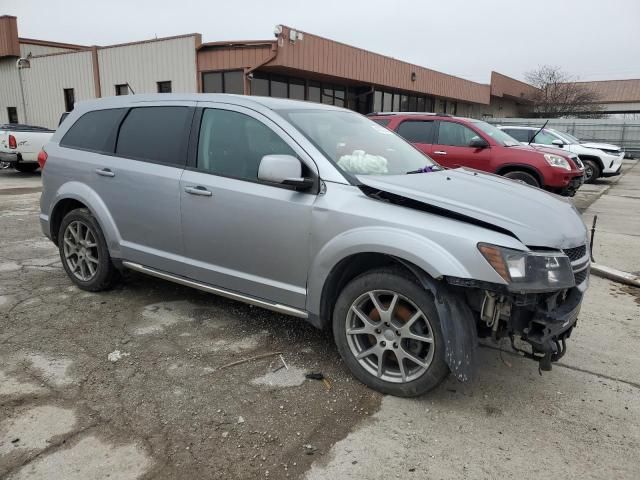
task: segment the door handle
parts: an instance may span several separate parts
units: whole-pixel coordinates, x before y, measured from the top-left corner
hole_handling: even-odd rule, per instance
[[[439,151],[434,151],[434,154],[443,155],[447,155],[447,152],[446,151],[442,151],[438,150]]]
[[[108,168],[104,168],[102,169],[97,169],[96,168],[95,173],[101,176],[110,177],[114,177],[115,175],[115,173],[111,170]]]
[[[212,192],[206,189],[205,187],[201,186],[186,186],[184,190],[187,193],[194,195],[204,196],[208,196],[208,197],[212,196]]]

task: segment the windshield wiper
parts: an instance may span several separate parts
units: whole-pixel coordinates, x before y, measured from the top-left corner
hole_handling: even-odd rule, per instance
[[[442,167],[441,167],[437,165],[428,165],[424,167],[423,168],[406,172],[406,174],[411,174],[428,173],[442,170]]]

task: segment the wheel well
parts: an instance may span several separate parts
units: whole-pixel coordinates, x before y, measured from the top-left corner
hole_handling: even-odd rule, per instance
[[[50,221],[50,232],[52,241],[57,245],[57,239],[60,226],[62,221],[66,214],[73,210],[83,208],[88,208],[82,202],[72,199],[63,199],[57,203],[53,210]]]
[[[343,288],[352,280],[361,274],[374,269],[393,266],[402,269],[417,280],[416,276],[404,263],[394,256],[378,253],[358,253],[350,256],[342,260],[332,269],[325,282],[323,288],[320,306],[319,327],[323,329],[330,325],[334,307],[338,297]]]
[[[544,186],[545,183],[538,171],[533,168],[527,166],[517,165],[509,165],[511,166],[506,166],[498,170],[496,174],[503,175],[510,172],[520,171],[523,172],[528,173],[534,176],[538,182],[540,186]]]
[[[598,165],[601,171],[604,169],[604,165],[602,161],[599,157],[595,156],[587,155],[579,155],[580,160],[584,162],[584,161],[589,160],[595,161]]]

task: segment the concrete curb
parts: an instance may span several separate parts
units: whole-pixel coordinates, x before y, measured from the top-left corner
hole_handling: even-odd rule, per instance
[[[632,286],[640,287],[640,276],[618,270],[602,265],[591,263],[591,273],[597,276],[621,283]]]

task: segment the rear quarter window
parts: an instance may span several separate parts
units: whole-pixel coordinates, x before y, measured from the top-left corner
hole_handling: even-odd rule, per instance
[[[60,142],[60,146],[68,148],[86,150],[102,153],[112,154],[114,151],[114,147],[117,130],[119,124],[127,109],[108,109],[88,112],[81,116],[66,133]]]
[[[529,130],[523,129],[503,129],[503,131],[512,137],[520,142],[529,142],[531,134]]]
[[[190,125],[194,109],[184,106],[158,106],[156,107],[141,107],[131,109],[122,123],[118,136],[116,150],[116,155],[133,159],[169,165],[185,166],[186,162],[186,150],[188,139],[188,129]]]
[[[379,119],[373,118],[371,120],[377,123],[382,126],[387,127],[389,124],[391,120],[389,119]]]

